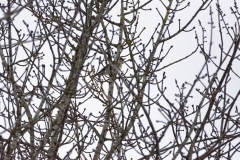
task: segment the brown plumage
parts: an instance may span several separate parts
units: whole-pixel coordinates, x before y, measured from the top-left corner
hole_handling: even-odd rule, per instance
[[[110,64],[108,64],[108,65],[101,69],[99,72],[94,75],[95,76],[109,75],[110,73]],[[122,62],[123,63],[125,59],[121,57],[120,57],[117,63],[117,66],[115,67],[112,66],[112,71],[116,72],[117,73],[121,70],[122,66]]]

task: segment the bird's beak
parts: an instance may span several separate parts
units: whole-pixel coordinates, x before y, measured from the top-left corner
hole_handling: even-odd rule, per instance
[[[120,60],[123,61],[126,59],[122,57],[121,58],[120,56]]]

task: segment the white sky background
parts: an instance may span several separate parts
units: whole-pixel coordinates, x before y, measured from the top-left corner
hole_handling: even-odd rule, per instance
[[[188,55],[197,47],[195,36],[195,30],[199,36],[199,40],[202,40],[202,34],[201,29],[199,26],[198,20],[201,20],[202,24],[207,30],[205,34],[207,37],[207,41],[209,42],[210,32],[209,34],[210,26],[208,23],[210,20],[209,12],[209,8],[200,13],[191,25],[186,29],[190,31],[195,25],[196,29],[190,32],[181,33],[176,37],[166,43],[163,52],[167,52],[170,46],[173,45],[173,47],[167,57],[163,62],[162,66],[164,66]],[[199,72],[203,65],[204,58],[198,51],[194,55],[189,58],[166,69],[158,73],[158,77],[162,77],[163,72],[165,70],[167,78],[164,83],[167,88],[166,96],[171,98],[170,99],[177,107],[177,102],[173,100],[177,97],[173,96],[178,93],[178,89],[176,88],[175,79],[179,80],[178,81],[178,85],[181,86],[185,81],[192,83],[196,76]],[[153,1],[147,8],[151,8],[151,11],[142,11],[139,16],[140,17],[139,22],[138,28],[140,31],[143,27],[147,27],[141,36],[143,43],[145,43],[149,40],[153,33],[158,23],[162,21],[155,8],[157,7],[160,11],[161,3],[157,1]],[[191,2],[190,6],[180,12],[178,12],[174,21],[175,25],[171,25],[170,31],[173,33],[178,30],[178,19],[181,19],[181,26],[185,25],[186,22],[191,18],[193,14],[199,6],[203,0],[195,0]],[[214,15],[213,15],[216,28],[214,29],[213,42],[213,52],[211,52],[217,56],[216,62],[219,60],[218,54],[219,50],[218,45],[219,37],[218,30],[217,13],[214,1],[211,6],[213,11]],[[104,110],[96,99],[92,99],[86,102],[79,108],[80,110],[86,108],[86,113],[93,113],[94,115],[98,115],[98,112]],[[228,23],[232,26],[235,21],[236,21],[230,10],[230,6],[233,7],[233,0],[220,0],[222,9],[226,14]],[[15,23],[18,23],[19,27],[23,29],[27,28],[23,25],[22,20],[27,20],[27,22],[32,28],[35,24],[31,16],[31,15],[26,12],[21,12],[15,19]],[[238,91],[240,87],[239,78],[238,80],[236,77],[231,80],[231,86],[228,92],[234,97]],[[195,94],[193,99],[188,104],[189,106],[193,104],[196,105],[200,102],[200,97],[196,91],[193,92],[197,94]],[[48,48],[46,45],[46,50],[43,51],[46,55],[44,63],[48,67],[52,62],[51,56],[47,57]],[[156,120],[167,121],[162,119],[159,112],[157,110],[152,113],[152,118]],[[226,38],[224,42],[225,47],[228,48],[231,41],[226,41],[230,38],[226,34],[224,29],[224,34]],[[152,87],[151,90],[153,97],[159,92]],[[233,67],[234,67],[236,72],[240,75],[239,70],[235,69],[240,67],[240,65],[236,63]],[[139,156],[131,153],[127,157],[135,159]],[[163,146],[167,144],[174,139],[170,136],[163,145]],[[113,15],[119,15],[119,10],[115,8]],[[66,151],[62,147],[62,154],[65,155]],[[127,67],[126,63],[123,67],[123,72]],[[123,54],[128,54],[127,51],[123,51]],[[162,126],[162,123],[155,124]],[[106,92],[108,88],[106,84]],[[212,71],[215,71],[215,67]],[[97,105],[100,108],[96,108]],[[168,135],[171,135],[170,131]],[[186,0],[186,5],[188,2]],[[164,10],[162,13],[166,12]],[[207,45],[210,43],[205,43]],[[0,70],[2,73],[2,68]],[[171,28],[174,26],[175,28]],[[239,104],[239,102],[235,104]]]

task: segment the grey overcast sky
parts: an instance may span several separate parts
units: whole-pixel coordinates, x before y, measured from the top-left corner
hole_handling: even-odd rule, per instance
[[[166,42],[163,49],[163,54],[166,54],[171,46],[173,46],[168,55],[161,65],[165,66],[171,63],[192,53],[197,46],[195,37],[197,32],[200,41],[202,38],[202,32],[199,23],[199,19],[206,30],[206,36],[207,46],[210,39],[210,25],[208,24],[211,20],[209,15],[210,7],[200,13],[186,30],[190,30],[195,27],[191,32],[185,32],[180,34],[176,37]],[[166,95],[170,97],[170,100],[177,104],[175,94],[179,93],[177,87],[176,89],[175,79],[177,79],[180,86],[185,82],[193,83],[193,81],[201,69],[205,60],[202,54],[198,51],[189,58],[157,73],[160,78],[165,71],[167,77],[165,81],[165,85],[167,88]],[[146,28],[141,35],[141,39],[143,43],[147,43],[154,32],[154,31],[161,19],[156,8],[163,14],[165,10],[159,2],[154,0],[146,8],[146,10],[139,13],[139,20],[138,33],[145,27]],[[185,2],[186,5],[190,1],[190,6],[177,13],[175,16],[174,24],[170,28],[171,34],[178,31],[179,23],[178,19],[180,19],[181,26],[184,26],[192,17],[196,10],[201,4],[202,0],[190,0]],[[213,19],[216,27],[213,33],[213,41],[212,54],[216,56],[216,61],[219,61],[219,39],[217,15],[215,1],[211,5],[213,13]],[[34,29],[35,24],[34,19],[28,11],[24,10],[15,17],[15,23],[17,23],[19,27],[26,31],[26,27],[23,23],[23,20],[29,24],[30,28]],[[226,19],[231,27],[236,22],[235,18],[231,13],[230,6],[234,5],[234,0],[220,0],[222,9],[226,14]],[[93,99],[83,104],[79,109],[82,110],[87,109],[85,113],[92,113],[97,115],[99,111],[103,111],[103,108],[99,108],[91,107],[101,103],[97,100]],[[229,94],[233,96],[240,90],[240,82],[238,78],[233,76],[230,83]],[[192,100],[189,100],[188,105],[197,105],[200,101],[201,96],[195,90]],[[48,67],[52,62],[52,57],[47,55],[49,49],[47,45],[43,51],[46,56],[43,62]],[[152,116],[153,119],[166,121],[159,116],[159,112],[155,109],[153,109]],[[229,47],[231,43],[230,39],[226,33],[224,33],[225,37],[224,40],[225,48]],[[119,9],[117,8],[111,12],[113,19],[119,19]],[[138,154],[129,151],[128,158],[138,159]],[[240,76],[240,63],[235,62],[233,66]],[[170,129],[168,133],[169,137],[162,146],[167,145],[172,137]],[[159,94],[157,89],[152,88],[151,93],[153,96]],[[127,70],[128,67],[127,62],[123,66],[123,72]],[[213,64],[210,64],[210,70],[215,71],[216,69]],[[65,148],[61,148],[60,156],[65,154]],[[128,51],[123,49],[123,55],[128,55]],[[108,88],[108,84],[104,84],[105,91],[107,92]],[[17,68],[18,73],[24,71]],[[157,123],[154,125],[163,125],[165,124]],[[151,45],[148,48],[149,51],[151,49]],[[201,84],[196,86],[201,88]],[[235,104],[240,104],[240,100]],[[160,101],[163,105],[166,103]],[[29,47],[31,50],[31,46],[29,43]],[[146,55],[150,52],[146,51]],[[144,1],[140,2],[144,4]],[[131,18],[130,14],[128,18]]]

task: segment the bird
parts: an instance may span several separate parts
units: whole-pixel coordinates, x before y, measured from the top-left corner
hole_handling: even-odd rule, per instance
[[[112,66],[111,69],[115,72],[112,72],[117,74],[120,70],[121,70],[123,62],[124,62],[125,58],[121,57],[120,57],[117,62],[117,66],[116,67]],[[109,64],[103,68],[97,73],[93,76],[98,76],[109,75],[111,70],[110,69],[110,64]]]

